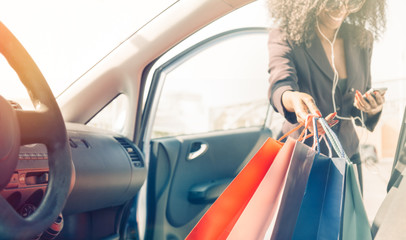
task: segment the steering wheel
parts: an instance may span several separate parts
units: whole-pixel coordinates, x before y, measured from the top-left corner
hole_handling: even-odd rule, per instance
[[[17,165],[20,145],[41,143],[47,146],[50,176],[46,193],[40,205],[33,214],[26,218],[21,217],[4,198],[0,196],[0,239],[29,239],[41,232],[51,225],[62,211],[75,179],[73,164],[64,121],[58,105],[44,77],[31,57],[14,35],[0,21],[0,51],[17,74],[27,90],[35,107],[34,111],[15,110],[4,98],[0,96],[0,191],[7,185]]]

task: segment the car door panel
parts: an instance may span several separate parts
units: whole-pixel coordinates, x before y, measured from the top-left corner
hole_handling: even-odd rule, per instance
[[[171,236],[175,239],[183,239],[215,200],[267,138],[271,136],[270,130],[261,128],[252,128],[223,132],[158,139],[152,141],[150,163],[148,178],[147,200],[150,210],[155,209],[154,213],[147,221],[149,226],[156,228],[152,237],[152,230],[147,239],[166,239]],[[191,147],[195,142],[203,142],[208,145],[206,152],[191,160],[187,160]]]
[[[262,145],[268,137],[273,135],[269,123],[273,121],[273,110],[270,106],[267,94],[267,55],[265,50],[267,42],[267,28],[242,28],[224,32],[204,40],[192,46],[157,66],[153,73],[143,115],[143,149],[147,156],[148,170],[146,189],[146,206],[145,239],[184,239],[211,205]],[[253,46],[249,48],[238,48],[243,45]]]

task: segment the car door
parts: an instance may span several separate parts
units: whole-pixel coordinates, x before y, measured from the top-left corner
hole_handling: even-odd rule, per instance
[[[146,101],[142,126],[145,152],[148,166],[148,176],[146,186],[146,226],[145,239],[184,239],[193,227],[221,193],[267,139],[275,134],[271,129],[270,124],[276,116],[269,104],[267,96],[268,81],[267,64],[267,30],[263,28],[244,28],[224,32],[203,41],[185,50],[157,68],[153,75],[150,90]]]

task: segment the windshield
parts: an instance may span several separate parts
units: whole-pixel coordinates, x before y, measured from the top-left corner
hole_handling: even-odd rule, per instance
[[[19,0],[15,1],[0,1],[0,19],[21,42],[37,64],[48,82],[55,96],[59,94],[111,51],[130,36],[147,22],[177,0],[151,0],[145,1],[123,0],[89,0],[83,1],[77,0],[65,1],[43,0],[34,1],[28,0]],[[0,59],[0,94],[9,99],[17,101],[25,107],[33,108],[25,89],[12,69],[1,54]]]

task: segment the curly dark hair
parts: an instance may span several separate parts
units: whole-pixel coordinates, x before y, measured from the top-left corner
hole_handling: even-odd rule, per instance
[[[268,7],[271,17],[275,20],[279,27],[284,33],[286,38],[294,43],[299,45],[303,43],[309,46],[312,38],[315,36],[315,32],[317,16],[325,7],[328,0],[268,0]],[[361,47],[370,47],[374,41],[380,37],[385,28],[386,24],[385,10],[386,6],[386,0],[366,0],[363,6],[358,12],[352,13],[345,19],[344,23],[348,24],[353,26],[348,34],[355,37],[354,38],[357,44]]]

